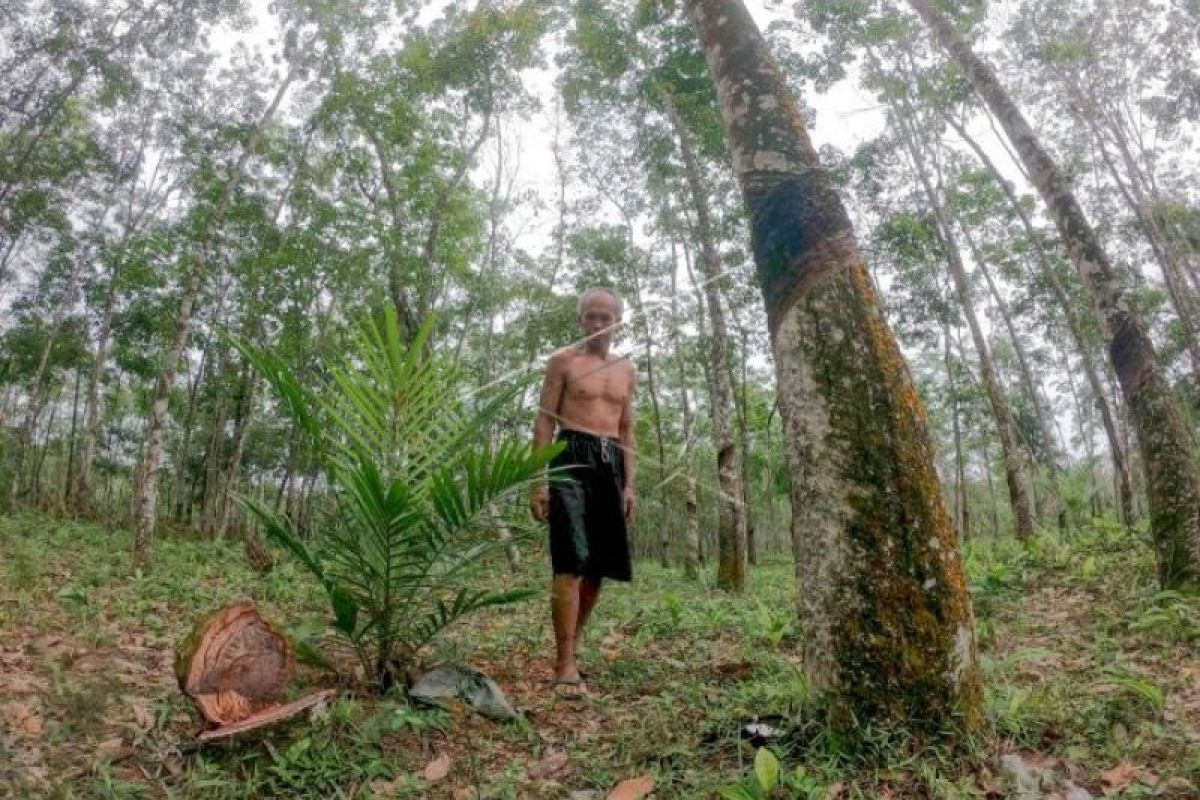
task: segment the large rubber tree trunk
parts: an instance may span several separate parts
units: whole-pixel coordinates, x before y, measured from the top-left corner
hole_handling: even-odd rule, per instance
[[[1191,450],[1191,439],[1178,403],[1166,379],[1144,323],[1132,308],[1122,283],[1068,183],[990,67],[972,51],[953,23],[927,0],[908,0],[951,56],[1002,125],[1058,229],[1068,253],[1103,320],[1109,355],[1126,402],[1141,451],[1160,584],[1165,588],[1200,589],[1200,479]]]
[[[664,95],[664,104],[678,142],[692,202],[700,248],[700,264],[704,285],[704,296],[710,323],[710,410],[718,472],[717,587],[736,592],[744,591],[747,562],[747,535],[739,454],[734,438],[731,420],[734,413],[734,398],[728,365],[729,353],[729,333],[719,284],[721,269],[715,241],[707,192],[700,171],[700,165],[692,147],[688,132],[669,95]]]
[[[792,488],[793,534],[797,550],[803,658],[811,686],[825,698],[834,726],[855,731],[872,722],[901,723],[938,733],[949,723],[971,731],[982,722],[981,688],[971,608],[956,536],[942,499],[922,404],[859,253],[848,216],[818,160],[800,116],[760,34],[740,0],[688,0],[689,9],[716,85],[735,171],[748,209],[756,264],[770,328]]]

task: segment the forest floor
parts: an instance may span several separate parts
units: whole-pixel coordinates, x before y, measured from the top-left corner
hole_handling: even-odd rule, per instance
[[[1149,547],[1108,524],[1063,539],[1045,537],[1026,550],[1008,542],[974,542],[967,551],[987,687],[989,734],[956,753],[883,732],[854,754],[805,723],[809,695],[796,653],[791,564],[780,562],[754,569],[746,598],[731,598],[652,564],[639,564],[636,583],[605,590],[583,658],[593,694],[580,703],[550,692],[550,641],[544,601],[491,611],[457,628],[433,655],[476,665],[497,680],[525,716],[519,723],[497,724],[465,712],[415,709],[403,699],[343,695],[322,714],[283,725],[256,739],[195,749],[199,718],[177,688],[172,673],[173,648],[201,613],[241,596],[253,596],[267,617],[288,624],[321,615],[317,588],[284,558],[265,578],[252,575],[235,545],[164,537],[155,545],[153,570],[130,574],[128,532],[34,516],[0,518],[0,797],[253,797],[604,798],[623,780],[649,776],[659,798],[752,797],[753,746],[738,735],[742,725],[758,716],[781,733],[768,744],[784,767],[775,796],[801,798],[1200,797],[1200,602],[1155,590]],[[532,553],[519,581],[544,582],[544,564]],[[302,670],[298,683],[321,684],[321,675]]]

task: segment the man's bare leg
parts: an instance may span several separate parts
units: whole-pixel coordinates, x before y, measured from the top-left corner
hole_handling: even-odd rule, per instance
[[[567,574],[554,575],[552,587],[551,606],[556,648],[555,675],[556,682],[569,683],[579,683],[580,677],[576,661],[576,634],[581,617],[581,586],[583,579],[579,576]]]
[[[585,577],[581,579],[579,590],[579,607],[574,638],[575,655],[578,656],[583,644],[583,632],[598,598],[601,588],[602,578]]]

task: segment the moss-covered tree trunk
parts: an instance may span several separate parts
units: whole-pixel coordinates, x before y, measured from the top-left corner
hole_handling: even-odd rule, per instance
[[[1001,124],[1057,226],[1069,256],[1093,300],[1104,325],[1109,355],[1128,408],[1142,457],[1160,583],[1165,588],[1200,589],[1200,479],[1192,453],[1192,441],[1178,403],[1162,369],[1144,323],[1131,306],[1126,290],[1066,180],[988,64],[975,54],[949,18],[935,9],[930,0],[908,0],[961,70]]]
[[[849,219],[813,149],[803,123],[760,34],[740,0],[689,0],[687,4],[716,84],[734,166],[750,218],[755,257],[770,328],[792,488],[793,535],[797,550],[804,661],[811,684],[827,702],[835,724],[846,729],[872,721],[897,722],[941,732],[952,718],[961,729],[976,729],[981,721],[981,688],[970,603],[955,533],[944,505],[927,430],[925,412],[857,248]]]

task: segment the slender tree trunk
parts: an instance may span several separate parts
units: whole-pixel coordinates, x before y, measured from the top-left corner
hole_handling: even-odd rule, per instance
[[[695,477],[689,472],[685,479],[685,509],[686,513],[684,539],[685,545],[684,572],[686,577],[690,580],[697,580],[700,574],[701,560],[701,544],[698,493]]]
[[[1068,253],[1104,321],[1110,356],[1136,432],[1144,470],[1160,584],[1165,588],[1187,589],[1200,587],[1200,479],[1192,453],[1192,439],[1142,320],[1131,308],[1124,287],[1065,179],[988,65],[975,54],[947,17],[935,9],[930,0],[908,0],[952,57],[1003,126],[1059,230]]]
[[[679,335],[680,316],[678,307],[677,250],[675,239],[671,238],[670,302],[671,306],[671,341],[676,359],[681,401],[683,447],[680,469],[685,472],[684,500],[685,518],[683,543],[684,549],[684,573],[687,580],[699,579],[700,552],[699,513],[695,482],[689,462],[692,435],[691,412],[686,367]]]
[[[792,483],[793,535],[799,547],[800,600],[804,614],[802,654],[810,685],[827,700],[833,726],[846,730],[889,720],[940,731],[949,719],[960,729],[975,730],[982,724],[981,678],[977,662],[971,607],[956,536],[942,499],[922,404],[855,243],[849,219],[815,153],[795,104],[745,6],[738,0],[686,0],[717,89],[735,172],[745,198],[759,280],[767,309]]]
[[[954,520],[961,539],[965,541],[970,538],[969,515],[966,498],[965,472],[959,412],[959,398],[954,372],[949,324],[944,322],[943,327],[944,353],[944,362],[946,371],[948,392],[950,400],[955,463],[954,496]]]
[[[1082,120],[1090,127],[1095,138],[1097,152],[1142,231],[1159,266],[1172,305],[1178,318],[1193,374],[1200,377],[1200,343],[1195,299],[1189,292],[1184,268],[1179,262],[1172,248],[1165,242],[1151,213],[1147,207],[1147,201],[1138,182],[1131,155],[1125,151],[1124,156],[1129,175],[1128,180],[1123,178],[1106,145],[1102,133],[1094,120],[1088,116]]]
[[[993,476],[993,461],[990,447],[985,442],[982,449],[983,465],[986,478],[990,503],[991,521],[991,535],[994,540],[1000,537],[1000,530],[999,507]]]
[[[692,266],[692,256],[686,240],[682,242],[683,260],[688,279],[695,296],[697,313],[698,327],[703,337],[708,329],[707,314],[705,308],[705,298]],[[698,549],[697,553],[698,563],[703,566],[706,562],[708,550],[706,552],[707,539],[702,533],[697,540]],[[702,373],[705,386],[711,387],[711,366],[707,359],[700,359]]]
[[[734,438],[730,419],[734,412],[734,400],[728,367],[729,337],[719,282],[721,270],[712,227],[708,196],[700,172],[700,166],[692,148],[689,135],[669,95],[664,95],[665,107],[677,138],[696,217],[696,231],[700,247],[700,263],[709,320],[711,324],[710,353],[711,409],[714,446],[717,452],[719,497],[718,502],[718,560],[717,587],[738,593],[744,590],[746,566],[746,526],[738,451]]]
[[[234,502],[233,498],[240,475],[246,437],[253,415],[256,380],[251,368],[247,365],[243,376],[241,397],[235,414],[232,441],[232,451],[222,476],[218,499],[217,521],[214,530],[214,538],[224,539],[231,520]]]
[[[1042,441],[1043,452],[1036,452],[1031,449],[1032,457],[1042,456],[1052,478],[1057,481],[1061,472],[1058,460],[1060,447],[1051,423],[1055,415],[1049,408],[1035,378],[1025,346],[1017,330],[1007,301],[1000,292],[993,278],[987,260],[980,251],[966,226],[959,221],[958,225],[971,255],[984,279],[990,296],[1000,316],[1016,358],[1019,378],[1023,392],[1028,397]]]
[[[201,359],[194,378],[188,378],[188,406],[183,421],[182,439],[180,447],[181,457],[176,461],[170,501],[173,508],[172,517],[178,522],[182,522],[189,517],[192,493],[188,491],[188,460],[186,456],[190,453],[199,386],[203,383],[208,371],[209,348],[203,348]]]
[[[750,443],[748,415],[749,411],[747,387],[748,335],[744,328],[740,330],[741,348],[741,370],[739,416],[739,438],[741,475],[742,503],[745,521],[747,558],[750,565],[758,566],[759,544],[756,538],[751,506],[749,463]]]
[[[1056,520],[1060,531],[1065,527],[1064,509],[1060,491],[1061,471],[1059,463],[1059,442],[1051,423],[1054,416],[1047,408],[1032,371],[1027,353],[1014,324],[1006,301],[993,280],[986,260],[975,244],[966,226],[958,223],[972,256],[985,280],[989,293],[1001,318],[1017,360],[1018,376],[1024,393],[1030,402],[1041,441],[1039,448],[1034,448],[1026,441],[1027,449],[1035,464],[1039,463],[1045,467],[1050,485],[1040,492],[1036,479],[1031,482],[1040,518]],[[1036,470],[1031,470],[1031,477],[1037,476]]]
[[[42,475],[51,442],[55,420],[58,413],[63,387],[60,385],[55,392],[54,396],[50,402],[50,412],[46,425],[46,431],[42,447],[35,453],[36,457],[30,489],[30,493],[34,506],[41,509],[45,508],[42,495]],[[36,438],[34,442],[36,448]]]
[[[162,362],[153,393],[150,414],[147,421],[145,453],[139,471],[132,505],[135,531],[133,557],[135,565],[146,566],[149,562],[149,543],[154,530],[157,508],[157,482],[162,460],[162,450],[171,388],[191,332],[193,312],[208,270],[208,250],[215,230],[220,224],[233,198],[234,191],[244,175],[248,160],[256,152],[266,126],[275,114],[295,76],[295,72],[289,72],[277,90],[275,96],[256,124],[212,211],[207,217],[194,254],[187,270],[180,304],[170,345]]]
[[[669,566],[668,555],[669,528],[665,518],[668,503],[667,492],[667,471],[665,441],[655,368],[652,333],[649,324],[649,318],[645,312],[640,283],[636,275],[631,275],[631,283],[634,289],[633,296],[636,312],[641,321],[641,328],[646,361],[646,374],[647,390],[651,403],[658,456],[658,463],[660,503],[664,515],[659,542],[655,542],[654,549],[662,566]],[[628,246],[633,249],[632,224],[627,224]]]
[[[1136,521],[1133,506],[1134,495],[1124,446],[1109,402],[1100,377],[1101,366],[1097,363],[1084,329],[1084,325],[1055,267],[1041,242],[1030,217],[1018,199],[1012,187],[977,141],[952,117],[946,114],[945,119],[974,153],[1003,191],[1012,209],[1020,221],[1033,250],[1042,275],[1062,312],[1072,341],[1080,358],[1081,367],[1093,392],[1107,438],[1117,486],[1118,505],[1123,523],[1128,526]],[[1103,328],[1103,321],[1097,320],[1098,327]]]
[[[911,158],[920,184],[933,211],[947,266],[957,301],[970,331],[1000,442],[1016,536],[1020,540],[1030,539],[1034,533],[1034,518],[1028,490],[1028,465],[1018,439],[1016,424],[992,359],[989,345],[976,315],[969,282],[955,233],[938,190],[934,185],[926,167],[923,155],[916,143],[916,136],[909,127],[909,121],[903,111],[893,106],[894,115]]]
[[[213,405],[201,474],[202,478],[199,528],[202,533],[211,536],[215,533],[220,492],[222,455],[224,450],[226,419],[226,394],[223,387],[227,359],[219,358],[211,380],[215,384]]]
[[[68,505],[76,514],[91,515],[94,510],[91,483],[101,416],[101,393],[107,362],[115,299],[115,286],[110,284],[101,317],[101,323],[97,338],[96,349],[88,386],[88,393],[86,399],[79,466],[72,483]]]
[[[61,498],[63,509],[69,508],[68,503],[76,466],[76,452],[79,415],[79,397],[82,380],[82,369],[76,368],[75,375],[71,417],[71,423],[67,454],[67,465]]]
[[[245,441],[253,416],[256,377],[251,367],[246,365],[243,380],[243,391],[236,418],[233,436],[233,449],[224,476],[220,493],[219,514],[214,533],[216,539],[223,539],[231,525],[234,502],[233,497],[241,471]],[[240,528],[244,553],[252,569],[261,574],[270,570],[274,564],[274,556],[259,535],[255,527],[243,524]]]

